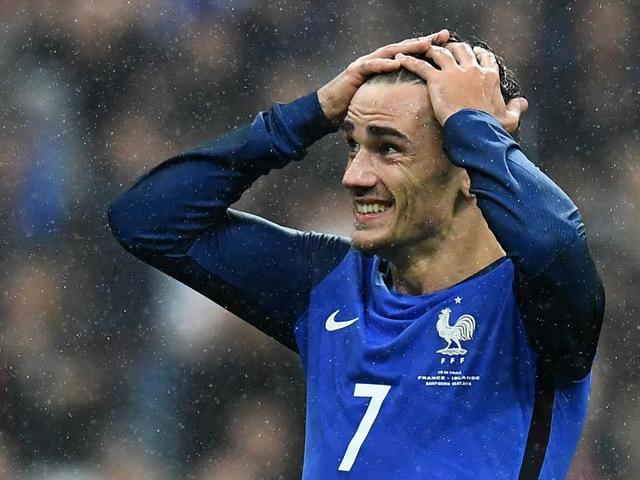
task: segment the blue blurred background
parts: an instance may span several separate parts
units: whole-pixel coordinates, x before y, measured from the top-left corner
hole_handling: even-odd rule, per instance
[[[275,101],[288,101],[318,88],[357,57],[383,44],[446,27],[485,39],[514,66],[531,106],[523,125],[523,149],[575,199],[585,216],[592,248],[607,288],[608,308],[596,365],[588,422],[572,470],[571,479],[640,479],[640,325],[638,321],[640,270],[639,15],[636,1],[401,1],[351,0],[258,2],[253,0],[1,0],[0,15],[0,479],[299,479],[303,447],[304,386],[298,357],[213,304],[127,255],[109,235],[105,214],[109,202],[139,175],[163,159],[245,122]],[[346,155],[341,137],[323,138],[304,161],[259,181],[237,205],[292,227],[350,234],[350,212],[339,182]]]

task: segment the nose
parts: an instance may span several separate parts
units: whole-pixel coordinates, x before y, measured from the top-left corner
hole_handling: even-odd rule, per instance
[[[362,147],[348,164],[342,179],[342,183],[344,187],[352,191],[358,191],[373,188],[377,182],[377,176],[374,171],[372,163],[371,154]]]

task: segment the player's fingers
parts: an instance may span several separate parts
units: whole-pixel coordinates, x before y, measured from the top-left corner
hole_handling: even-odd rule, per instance
[[[492,52],[480,47],[476,46],[473,48],[473,52],[479,63],[482,67],[490,70],[499,71],[498,63],[495,56]]]
[[[431,43],[437,45],[443,45],[449,41],[450,33],[447,29],[443,29],[438,32],[433,33],[425,37],[426,38],[430,39]]]
[[[378,58],[368,59],[370,60],[361,61],[354,65],[356,73],[365,77],[378,73],[390,72],[396,70],[401,67],[401,63],[398,59]]]
[[[431,76],[438,70],[425,61],[416,58],[412,56],[407,56],[400,53],[395,57],[401,62],[401,66],[414,73],[425,80],[428,81]]]
[[[407,39],[402,41],[384,46],[367,55],[360,58],[364,60],[372,58],[393,58],[398,53],[402,53],[411,55],[424,53],[433,44],[444,44],[449,40],[450,34],[449,30],[443,29],[438,32],[425,36]]]
[[[452,42],[447,44],[446,44],[445,48],[451,52],[459,65],[465,67],[479,64],[470,45],[466,43],[460,42]]]
[[[391,44],[380,48],[368,55],[361,58],[365,60],[375,58],[394,58],[397,53],[414,54],[419,54],[424,52],[430,48],[431,44],[431,40],[427,37],[423,38],[413,39],[402,42]]]
[[[425,54],[425,56],[433,61],[436,65],[442,69],[453,67],[458,65],[451,51],[445,48],[433,45]]]
[[[440,45],[446,43],[449,39],[450,33],[447,29],[443,29],[438,32],[433,33],[426,35],[418,37],[409,38],[401,41],[399,44],[403,44],[409,42],[417,41],[422,40],[427,40],[431,41],[431,43]]]

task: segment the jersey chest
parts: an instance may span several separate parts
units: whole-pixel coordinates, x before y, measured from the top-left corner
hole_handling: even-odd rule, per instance
[[[496,430],[484,428],[486,418],[507,430],[499,441],[524,444],[529,420],[528,413],[534,385],[535,359],[528,345],[511,291],[512,273],[508,267],[436,294],[419,297],[406,297],[389,292],[376,275],[361,263],[348,262],[319,285],[313,293],[303,328],[306,345],[302,350],[307,379],[307,451],[305,455],[305,471],[328,478],[331,472],[359,472],[369,478],[396,478],[401,468],[409,479],[422,469],[432,471],[442,459],[443,450],[456,445],[467,454],[465,458],[476,464],[479,457],[493,469],[507,468],[503,459],[492,460],[492,453],[483,447],[489,443],[478,440]]]

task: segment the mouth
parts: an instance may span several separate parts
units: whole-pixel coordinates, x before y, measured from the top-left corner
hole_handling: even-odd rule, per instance
[[[389,200],[375,199],[356,199],[354,202],[354,213],[356,224],[356,228],[359,224],[362,225],[377,221],[385,217],[394,206],[394,202]]]

